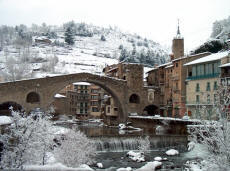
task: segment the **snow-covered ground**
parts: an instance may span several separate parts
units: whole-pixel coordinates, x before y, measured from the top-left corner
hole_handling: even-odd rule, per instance
[[[11,118],[12,117],[4,116],[0,116],[0,125],[4,125],[11,124],[13,122]]]
[[[88,26],[94,29],[100,30],[96,33],[94,33],[92,37],[75,36],[75,44],[71,46],[64,44],[64,30],[57,32],[57,39],[49,39],[53,42],[51,44],[39,43],[35,43],[35,39],[47,39],[47,37],[41,36],[33,36],[33,46],[26,47],[28,46],[19,45],[14,43],[16,38],[16,36],[9,40],[9,44],[4,46],[0,52],[0,77],[1,75],[1,71],[6,72],[6,67],[5,62],[11,58],[15,59],[15,63],[20,65],[21,63],[28,64],[28,71],[26,72],[29,78],[33,78],[49,76],[55,74],[66,74],[83,72],[87,72],[101,74],[102,70],[105,66],[114,64],[118,63],[118,59],[120,55],[121,49],[119,49],[120,44],[129,51],[133,50],[133,45],[136,44],[135,48],[137,52],[144,51],[146,54],[148,50],[152,50],[153,54],[158,54],[159,62],[161,58],[166,58],[168,52],[159,44],[151,40],[144,39],[139,36],[126,33],[122,33],[121,31],[112,29],[97,28],[93,26]],[[101,41],[101,37],[102,33],[105,37],[106,41]],[[54,43],[56,41],[61,42],[63,45],[58,45]],[[145,68],[145,73],[152,68]],[[51,65],[55,66],[53,69]]]

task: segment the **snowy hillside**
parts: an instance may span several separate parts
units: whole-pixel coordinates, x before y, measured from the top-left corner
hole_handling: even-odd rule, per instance
[[[151,40],[148,40],[137,35],[127,34],[123,33],[116,28],[103,28],[85,24],[69,22],[60,27],[54,26],[46,26],[44,23],[42,26],[34,25],[29,28],[24,25],[14,27],[0,26],[0,78],[2,78],[6,81],[18,80],[24,78],[45,77],[43,76],[54,74],[63,74],[83,72],[87,72],[101,74],[103,67],[113,64],[118,63],[120,58],[124,59],[122,55],[124,51],[127,58],[123,61],[130,62],[143,63],[149,66],[153,66],[153,64],[161,64],[168,60],[168,52],[162,48],[159,44]],[[71,26],[73,30],[73,35],[74,45],[68,45],[65,41],[65,36],[66,28]]]

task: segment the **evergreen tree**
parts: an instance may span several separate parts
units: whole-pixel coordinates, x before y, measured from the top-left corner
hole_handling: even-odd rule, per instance
[[[128,52],[125,48],[121,50],[121,55],[120,53],[119,61],[127,61],[125,60],[129,57],[129,53]]]
[[[68,27],[65,32],[65,42],[70,45],[73,45],[74,43],[74,37],[73,32],[71,27]]]
[[[101,35],[101,41],[106,41],[106,39],[104,35]]]

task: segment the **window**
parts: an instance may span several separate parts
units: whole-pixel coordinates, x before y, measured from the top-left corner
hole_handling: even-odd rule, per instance
[[[107,113],[110,113],[110,107],[107,108]]]
[[[82,109],[83,107],[83,103],[81,101],[80,106]]]
[[[176,67],[178,67],[178,63],[176,63]]]
[[[210,82],[207,82],[206,91],[210,91]]]
[[[82,85],[80,85],[80,88],[83,89],[85,87]]]
[[[96,107],[92,107],[92,112],[99,112],[98,108]]]
[[[196,92],[199,92],[200,91],[200,87],[198,82],[196,85]]]
[[[192,69],[192,76],[196,76],[197,75],[196,72],[196,66],[193,66]]]
[[[199,103],[200,101],[200,96],[198,95],[196,95],[196,103]]]
[[[197,67],[196,74],[197,72],[197,76],[200,76],[201,74],[201,68],[199,64]]]
[[[96,100],[98,99],[98,96],[96,95],[91,95],[91,99]]]
[[[91,89],[91,93],[98,93],[98,89]]]
[[[86,101],[85,103],[85,107],[87,108],[88,107],[88,103]]]
[[[214,74],[219,74],[220,72],[220,68],[219,67],[220,63],[219,62],[215,62],[217,63],[214,63]]]
[[[80,109],[80,114],[83,114],[83,109]]]
[[[200,65],[200,75],[204,75],[204,65]]]
[[[216,80],[214,83],[214,88],[212,89],[217,90],[218,89],[217,82]]]
[[[209,105],[211,101],[210,98],[210,94],[208,94],[207,97],[207,102]]]
[[[217,102],[218,98],[217,94],[214,94],[214,102],[216,103]]]
[[[98,105],[98,101],[91,101],[91,105],[93,106],[97,106]]]

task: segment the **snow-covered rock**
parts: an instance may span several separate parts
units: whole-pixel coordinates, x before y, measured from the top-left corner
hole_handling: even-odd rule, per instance
[[[97,163],[97,167],[99,168],[103,168],[103,164],[101,163]]]
[[[187,148],[188,146],[188,151],[190,151],[194,149],[195,147],[195,142],[192,141],[188,143]]]
[[[162,163],[163,162],[156,161],[152,161],[154,162],[149,162],[145,165],[135,171],[155,171],[157,167],[158,168],[161,167]]]
[[[4,125],[11,124],[13,122],[11,118],[12,117],[6,116],[0,116],[0,125]]]
[[[141,152],[139,152],[129,151],[127,154],[129,158],[133,160],[133,161],[140,162],[144,162],[145,160],[144,154]]]
[[[58,98],[65,98],[66,96],[59,94],[55,94],[55,96],[53,97]]]
[[[177,155],[180,153],[178,151],[174,149],[169,149],[171,150],[166,151],[166,154],[170,156]]]
[[[128,168],[120,168],[116,170],[118,171],[132,171],[132,168],[130,167],[126,167]]]
[[[161,161],[164,160],[160,157],[155,157],[154,160],[157,161]]]
[[[118,127],[120,128],[118,129],[125,129],[126,127],[126,125],[122,123],[121,124],[120,123]]]
[[[182,119],[185,120],[189,120],[191,118],[188,116],[183,116]]]

